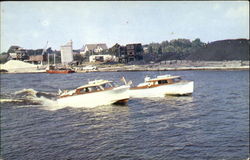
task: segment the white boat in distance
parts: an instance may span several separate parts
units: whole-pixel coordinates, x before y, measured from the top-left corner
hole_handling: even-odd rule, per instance
[[[192,81],[186,81],[182,80],[180,76],[163,75],[161,76],[157,76],[156,78],[152,79],[150,77],[146,76],[144,80],[146,81],[143,83],[141,83],[135,87],[131,87],[129,91],[130,95],[130,97],[135,98],[155,97],[163,97],[166,95],[189,95],[193,93],[194,87],[194,82]]]
[[[92,81],[85,85],[79,87],[73,90],[68,91],[66,90],[63,91],[59,90],[59,96],[57,100],[59,106],[67,106],[79,108],[80,107],[94,107],[102,105],[117,104],[126,104],[129,98],[128,89],[129,91],[130,86],[128,85],[124,85],[117,87],[116,88],[112,81],[104,80],[94,80],[96,81]]]

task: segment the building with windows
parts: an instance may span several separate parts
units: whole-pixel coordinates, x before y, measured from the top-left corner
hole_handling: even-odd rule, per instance
[[[28,56],[26,50],[18,46],[11,46],[8,51],[9,55],[10,55],[10,59],[15,60],[23,60],[21,61],[28,59]]]
[[[141,44],[139,43],[135,43],[137,44],[128,44],[126,45],[127,57],[126,56],[127,62],[129,62],[139,60],[141,60],[142,59],[143,49]]]
[[[126,63],[134,61],[142,60],[143,58],[143,54],[144,52],[141,44],[140,43],[136,43],[134,44],[127,44],[126,46],[122,46],[118,44],[115,44],[111,49],[111,50],[113,53],[114,54],[118,57],[118,61],[122,63]]]

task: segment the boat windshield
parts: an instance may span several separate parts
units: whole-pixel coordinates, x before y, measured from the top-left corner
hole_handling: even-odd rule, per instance
[[[100,86],[104,89],[110,88],[114,87],[114,84],[111,82],[103,84]]]
[[[160,80],[159,79],[158,84],[165,84],[169,82],[166,80]]]
[[[99,91],[100,89],[100,87],[96,86],[90,86],[92,87],[88,87],[89,91],[90,92]]]
[[[179,78],[177,78],[173,79],[173,81],[174,83],[182,81],[181,80],[180,76]]]
[[[92,86],[90,87],[82,88],[78,90],[78,93],[82,94],[85,93],[93,92],[101,90],[100,87],[96,86]]]

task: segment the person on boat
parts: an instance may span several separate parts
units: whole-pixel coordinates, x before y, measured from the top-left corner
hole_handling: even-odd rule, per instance
[[[149,75],[148,77],[147,75],[144,79],[145,82],[149,81],[150,79]]]
[[[85,92],[89,92],[89,89],[87,88],[85,88]]]

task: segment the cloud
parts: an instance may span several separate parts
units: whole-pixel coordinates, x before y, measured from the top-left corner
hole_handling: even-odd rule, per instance
[[[247,18],[245,17],[249,18],[249,6],[247,5],[243,5],[245,6],[234,7],[236,8],[230,8],[226,13],[226,17],[229,18]]]

